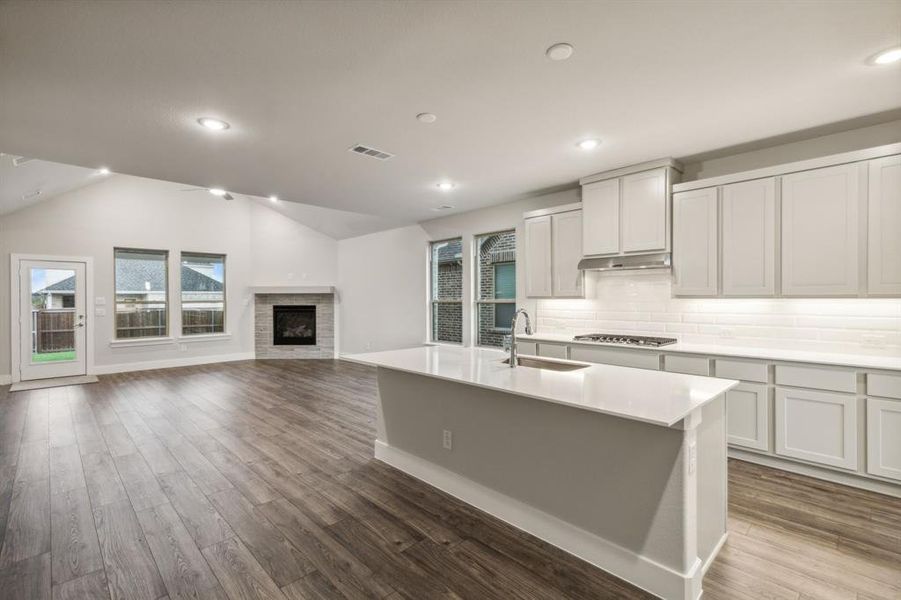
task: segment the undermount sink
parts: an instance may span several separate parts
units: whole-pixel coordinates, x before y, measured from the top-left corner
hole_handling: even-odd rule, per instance
[[[518,357],[518,366],[558,371],[572,371],[587,368],[589,364],[574,363],[553,361],[530,357]],[[511,363],[509,358],[502,361],[503,364],[508,365]]]

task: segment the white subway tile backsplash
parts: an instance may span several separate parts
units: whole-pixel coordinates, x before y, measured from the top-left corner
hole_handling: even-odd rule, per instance
[[[537,323],[542,331],[575,334],[597,331],[666,334],[689,343],[735,344],[835,351],[859,351],[877,346],[901,353],[901,299],[687,299],[671,298],[670,272],[635,273],[624,272],[602,274],[590,273],[586,279],[586,289],[590,300],[538,300]]]

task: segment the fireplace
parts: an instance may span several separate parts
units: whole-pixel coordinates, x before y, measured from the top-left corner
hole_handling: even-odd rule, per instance
[[[277,305],[273,307],[273,345],[279,346],[294,345],[316,345],[316,305]]]

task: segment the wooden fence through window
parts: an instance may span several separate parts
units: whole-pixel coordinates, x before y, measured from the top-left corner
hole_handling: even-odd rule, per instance
[[[32,311],[32,346],[33,352],[38,354],[69,351],[74,350],[74,331],[75,309],[41,309]]]

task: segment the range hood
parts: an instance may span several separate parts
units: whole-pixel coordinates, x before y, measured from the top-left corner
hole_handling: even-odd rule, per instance
[[[658,253],[651,254],[605,257],[588,257],[581,259],[578,265],[579,270],[604,271],[613,271],[646,269],[671,268],[671,257],[670,253]]]

